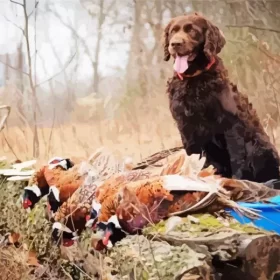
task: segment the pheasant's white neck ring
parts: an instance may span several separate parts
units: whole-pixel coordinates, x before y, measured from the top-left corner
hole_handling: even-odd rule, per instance
[[[52,192],[55,198],[58,202],[60,202],[59,193],[59,189],[55,186],[51,186],[50,189],[49,194]]]
[[[52,229],[55,229],[69,233],[71,233],[75,236],[77,235],[76,232],[73,232],[67,227],[61,223],[59,222],[55,222],[52,227]]]
[[[112,223],[117,227],[115,228],[121,228],[120,224],[119,223],[118,219],[116,215],[112,215],[114,216],[111,216],[107,222],[107,224],[111,222]]]

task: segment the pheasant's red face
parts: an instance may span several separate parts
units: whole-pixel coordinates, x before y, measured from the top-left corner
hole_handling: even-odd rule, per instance
[[[24,199],[22,204],[24,209],[26,209],[32,206],[32,202],[27,198],[25,199]]]
[[[105,235],[102,240],[103,243],[106,247],[108,245],[110,237],[113,233],[112,231],[107,229],[105,232]]]
[[[63,239],[62,243],[64,247],[69,247],[73,245],[75,241],[70,239]]]
[[[96,244],[95,243],[94,249],[98,251],[101,251],[106,248],[106,247],[100,239]]]

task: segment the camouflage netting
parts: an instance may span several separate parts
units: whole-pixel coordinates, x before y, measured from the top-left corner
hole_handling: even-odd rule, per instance
[[[180,246],[183,244],[187,244],[190,246],[197,245],[201,245],[207,248],[207,251],[213,256],[218,256],[220,260],[228,261],[236,258],[240,252],[242,240],[250,239],[252,240],[257,237],[274,234],[257,228],[252,225],[243,225],[230,217],[223,218],[219,217],[217,218],[209,214],[197,214],[186,218],[172,217],[165,221],[162,221],[154,226],[149,226],[144,229],[144,234],[150,237],[166,241],[174,245]],[[173,220],[177,219],[177,225]],[[173,222],[174,226],[170,227]]]
[[[201,248],[197,248],[197,250],[191,249],[188,245],[184,244],[180,246],[172,246],[166,242],[154,241],[148,239],[144,236],[141,235],[129,236],[118,243],[113,249],[108,258],[105,259],[105,270],[117,275],[116,279],[130,279],[131,275],[134,275],[134,279],[152,280],[159,279],[165,280],[172,279],[181,279],[185,274],[203,276],[203,279],[210,276],[210,269],[209,265],[211,261],[209,253],[205,249],[204,252]]]
[[[37,252],[38,256],[41,260],[52,257],[56,258],[56,254],[58,254],[58,250],[53,245],[50,239],[51,225],[45,217],[46,200],[42,199],[29,214],[23,208],[21,204],[21,197],[23,189],[25,186],[24,182],[8,182],[5,177],[1,177],[0,208],[1,206],[0,227],[0,234],[4,235],[8,233],[20,233],[20,241],[24,242],[29,249]]]
[[[73,279],[78,280],[87,278],[75,277],[83,274],[81,270],[72,265],[68,260],[64,260],[60,258],[60,251],[58,247],[54,245],[51,239],[51,225],[45,217],[46,198],[41,200],[30,213],[23,209],[21,203],[21,199],[22,191],[26,184],[23,182],[8,182],[6,178],[1,176],[0,193],[0,205],[1,209],[0,222],[0,236],[1,242],[0,246],[4,246],[0,251],[0,262],[4,264],[3,260],[7,263],[1,268],[1,272],[9,278],[11,272],[14,280],[48,279],[69,279],[67,275],[72,275]],[[19,257],[27,254],[22,251],[23,247],[25,252],[30,251],[36,252],[36,257],[43,266],[43,268],[32,269],[24,264],[26,258]],[[21,246],[18,250],[12,247],[5,247],[4,236],[12,233],[19,233],[19,242]],[[6,256],[14,256],[11,260]],[[13,267],[19,268],[15,271]],[[40,278],[36,275],[39,274]]]

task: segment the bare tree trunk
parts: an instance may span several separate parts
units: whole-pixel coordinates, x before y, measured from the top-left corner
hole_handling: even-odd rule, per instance
[[[99,12],[98,16],[97,33],[97,40],[93,65],[93,72],[94,70],[93,79],[93,88],[94,92],[98,95],[100,79],[99,72],[99,70],[100,50],[103,37],[103,35],[102,28],[106,18],[106,15],[104,11],[104,6],[105,0],[98,0]],[[109,12],[115,2],[114,0],[112,0],[112,1],[109,8],[107,10],[106,8],[106,13],[110,13]],[[88,12],[92,17],[95,16],[91,11],[91,10],[86,8]],[[80,0],[82,5],[85,6],[85,2],[84,0]]]
[[[98,71],[99,62],[100,54],[100,49],[102,38],[102,27],[105,20],[104,7],[104,0],[99,0],[99,4],[100,10],[98,18],[97,37],[97,41],[95,53],[94,66],[94,92],[97,93],[98,93],[99,87],[99,83],[100,79]]]
[[[17,67],[20,71],[17,74],[18,80],[19,78],[19,84],[18,82],[20,90],[22,93],[23,91],[23,70],[24,72],[23,66],[24,64],[23,60],[24,62],[24,57],[22,51],[22,42],[21,42],[17,49],[18,58],[17,59]]]
[[[145,69],[142,56],[143,56],[144,47],[141,38],[141,30],[143,24],[141,20],[141,16],[144,6],[144,1],[140,1],[134,0],[134,22],[131,40],[130,49],[127,67],[126,71],[127,73],[127,91],[129,92],[135,89],[137,83],[141,92],[142,93],[146,93],[145,72],[144,74]]]
[[[5,76],[4,80],[4,84],[6,84],[10,77],[9,76],[10,71],[9,73],[9,67],[5,65],[5,69],[4,78]],[[5,63],[8,65],[10,65],[10,61],[9,54],[6,54],[5,59]]]
[[[37,112],[36,91],[36,87],[33,78],[33,73],[31,55],[29,37],[29,18],[27,13],[26,0],[23,0],[23,5],[25,24],[25,29],[24,27],[27,51],[28,65],[28,70],[29,68],[28,75],[29,81],[32,95],[33,121],[33,157],[37,158],[39,155],[39,140],[38,136],[37,119]],[[35,7],[35,14],[36,12],[36,5]],[[36,50],[35,52],[35,57],[36,55]]]

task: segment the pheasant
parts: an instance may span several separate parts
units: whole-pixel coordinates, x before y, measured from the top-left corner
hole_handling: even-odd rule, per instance
[[[100,212],[101,206],[101,204],[95,201],[97,200],[93,199],[91,207],[90,212],[87,216],[86,214],[86,221],[85,227],[93,228],[95,225],[98,219],[98,216]]]
[[[77,164],[71,168],[62,172],[59,170],[54,170],[53,174],[53,178],[50,178],[51,184],[49,183],[50,187],[49,189],[48,200],[50,205],[50,209],[53,214],[57,211],[62,204],[69,199],[72,195],[82,184],[84,180],[85,176],[80,169],[80,165]]]
[[[148,178],[142,179],[138,177],[135,181],[130,181],[122,175],[114,175],[96,190],[96,201],[102,205],[97,216],[97,225],[108,222],[111,217],[115,215],[117,218],[122,230],[131,234],[138,233],[149,223],[155,224],[161,220],[171,216],[180,215],[187,215],[188,213],[200,211],[213,212],[226,207],[232,208],[251,218],[258,218],[258,213],[250,209],[244,208],[236,203],[238,201],[256,201],[256,196],[263,200],[280,194],[279,191],[269,188],[263,184],[224,178],[214,174],[215,172],[214,168],[210,166],[205,169],[194,168],[196,172],[191,171],[191,166],[184,160],[177,155],[173,161],[164,165],[156,172],[157,168],[153,167],[153,175]],[[102,249],[105,245],[103,242],[104,234],[102,230],[93,235],[93,244],[95,249]],[[144,171],[148,172],[148,168]]]
[[[106,222],[100,222],[96,224],[93,230],[94,233],[92,235],[91,244],[94,249],[98,251],[102,251],[103,249],[112,248],[115,244],[117,242],[121,240],[126,237],[127,234],[123,231],[119,223],[118,219],[116,215],[114,215]]]
[[[44,166],[37,171],[33,175],[29,181],[28,186],[24,188],[22,199],[22,204],[25,209],[33,209],[36,204],[40,201],[40,199],[49,193],[50,187],[56,180],[60,173],[70,168],[74,165],[69,159],[65,159],[57,157],[49,160],[48,165]]]
[[[103,222],[108,220],[116,211],[119,203],[122,204],[125,200],[128,204],[127,206],[123,205],[121,209],[125,209],[131,204],[130,201],[134,200],[137,207],[146,208],[145,212],[149,207],[153,207],[162,200],[173,201],[173,196],[164,189],[160,184],[159,177],[170,174],[179,174],[183,175],[194,174],[201,176],[203,176],[200,171],[204,163],[203,159],[199,160],[194,156],[188,157],[184,150],[179,149],[175,154],[169,154],[167,158],[163,158],[156,154],[155,155],[156,159],[148,158],[147,162],[152,162],[154,166],[137,165],[136,169],[122,174],[116,174],[104,182],[96,191],[96,200],[102,205],[98,219]],[[123,194],[126,198],[122,203],[121,199]],[[131,211],[135,212],[136,208],[134,207]],[[118,210],[121,214],[123,210]],[[194,166],[193,162],[197,163]],[[166,155],[167,151],[163,154]]]
[[[107,151],[104,149],[98,149],[93,156],[91,156],[87,162],[83,162],[80,167],[80,171],[83,175],[82,180],[79,184],[80,186],[68,199],[63,202],[55,214],[54,217],[55,222],[63,224],[69,230],[78,235],[85,229],[87,222],[93,224],[93,221],[90,221],[90,215],[94,215],[94,210],[92,207],[92,202],[95,197],[95,193],[98,186],[102,185],[103,181],[107,179],[116,173],[123,172],[127,169],[128,161],[122,164],[116,159],[112,153]],[[62,243],[70,243],[62,229]],[[57,240],[56,231],[52,235],[55,240]],[[76,184],[77,180],[75,180]]]
[[[142,229],[143,226],[147,224],[149,220],[158,221],[166,216],[166,210],[164,207],[163,200],[172,200],[172,196],[163,189],[157,184],[153,186],[149,185],[149,180],[156,181],[160,175],[169,174],[188,174],[190,171],[195,173],[191,165],[193,161],[194,156],[188,157],[184,150],[178,149],[174,155],[166,150],[163,156],[156,154],[143,161],[143,164],[138,164],[135,169],[125,172],[113,175],[102,184],[96,191],[96,197],[92,204],[101,204],[101,209],[99,206],[98,211],[94,210],[93,218],[86,224],[90,227],[94,224],[98,229],[98,226],[108,222],[112,215],[116,215],[122,228],[129,233],[135,233]],[[103,248],[102,238],[97,240],[100,235],[100,231],[93,235],[94,244],[99,248]],[[202,169],[203,161],[196,159],[196,171]],[[130,185],[138,186],[136,191],[130,189]],[[146,162],[154,164],[152,165],[146,165]]]

